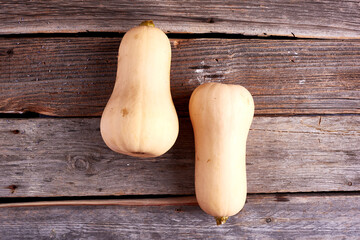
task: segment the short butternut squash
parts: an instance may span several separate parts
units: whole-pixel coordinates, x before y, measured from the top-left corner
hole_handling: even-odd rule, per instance
[[[247,137],[254,113],[254,103],[251,94],[243,87],[239,85],[235,85],[216,83],[206,83],[196,88],[192,94],[189,105],[190,116],[193,127],[195,139],[195,186],[196,196],[199,206],[207,213],[214,216],[218,225],[226,222],[227,218],[238,213],[243,207],[245,203],[247,192],[245,152],[246,154],[246,143]]]
[[[171,148],[177,139],[179,128],[178,118],[176,112],[172,99],[170,89],[170,78],[171,46],[169,40],[164,32],[154,26],[153,21],[145,21],[139,26],[133,28],[126,33],[121,42],[118,57],[118,64],[116,80],[114,88],[110,98],[103,112],[100,125],[101,133],[103,139],[107,146],[114,151],[131,156],[142,157],[155,157],[163,154]]]

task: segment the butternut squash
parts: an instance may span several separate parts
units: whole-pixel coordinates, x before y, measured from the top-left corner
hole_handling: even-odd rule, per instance
[[[190,99],[189,108],[190,116],[193,127],[195,140],[195,188],[196,196],[199,206],[207,213],[214,216],[218,225],[225,223],[229,216],[237,214],[244,206],[246,199],[247,191],[245,153],[246,153],[246,143],[247,137],[254,113],[254,103],[251,94],[243,87],[239,85],[235,85],[216,83],[206,83],[196,88],[192,94]]]
[[[170,88],[170,78],[171,46],[169,40],[164,32],[154,26],[153,21],[145,21],[139,26],[132,28],[124,35],[119,48],[117,73],[115,85],[110,98],[102,114],[100,126],[102,138],[108,147],[116,152],[132,156],[141,157],[155,157],[163,154],[171,148],[177,139],[179,127],[178,119],[171,95]]]

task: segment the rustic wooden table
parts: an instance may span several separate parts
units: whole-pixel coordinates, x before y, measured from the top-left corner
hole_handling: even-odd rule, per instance
[[[110,0],[106,1],[43,1],[14,1],[0,0],[0,235],[0,239],[360,239],[360,1],[260,1],[175,1],[171,0],[137,1]],[[162,157],[148,159],[137,159],[114,153],[105,146],[99,132],[99,118],[112,90],[116,74],[117,52],[123,33],[146,19],[153,19],[156,25],[168,34],[172,45],[171,90],[180,119],[180,134],[174,147]],[[216,226],[213,218],[201,211],[194,197],[194,140],[187,107],[191,92],[200,84],[209,81],[242,84],[253,94],[256,108],[254,120],[249,134],[247,152],[248,198],[244,209],[222,226]]]

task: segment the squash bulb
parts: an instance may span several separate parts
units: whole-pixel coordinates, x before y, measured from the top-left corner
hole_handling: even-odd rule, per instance
[[[193,126],[195,141],[195,188],[196,196],[199,206],[207,213],[215,217],[218,225],[226,222],[227,218],[238,213],[243,207],[245,203],[247,194],[246,167],[245,157],[246,153],[246,143],[247,137],[254,113],[254,103],[251,94],[243,87],[239,85],[235,85],[216,83],[206,83],[196,88],[192,94],[189,105],[190,118]]]
[[[115,85],[110,98],[102,114],[100,126],[102,138],[108,147],[116,152],[132,156],[141,157],[154,157],[162,155],[172,147],[176,140],[178,135],[179,127],[178,119],[171,95],[170,88],[170,80],[171,46],[169,40],[164,32],[154,26],[153,21],[145,21],[139,26],[132,28],[124,35],[119,48],[117,73]]]

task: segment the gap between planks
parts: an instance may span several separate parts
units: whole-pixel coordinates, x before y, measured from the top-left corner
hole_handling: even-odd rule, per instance
[[[197,202],[195,196],[187,196],[185,197],[176,197],[160,198],[138,199],[112,199],[90,200],[76,200],[44,201],[28,202],[8,203],[0,204],[0,208],[13,207],[28,207],[51,206],[86,206],[107,205],[130,206],[161,206],[184,205],[197,205]]]
[[[88,199],[84,200],[80,199],[74,200],[44,200],[17,202],[4,203],[0,204],[0,208],[23,207],[40,207],[63,206],[193,206],[198,205],[196,198],[196,196],[183,196],[161,197],[162,198],[153,197],[137,199],[136,198],[122,199]],[[342,192],[310,192],[288,193],[273,193],[247,194],[247,199],[256,199],[271,198],[275,201],[280,202],[285,202],[290,201],[291,198],[301,198],[322,197],[355,196],[360,196],[360,191],[356,191],[348,192],[340,191]]]

